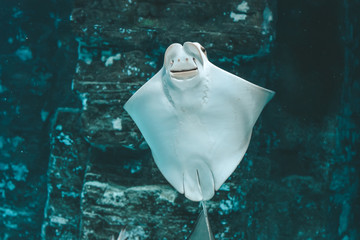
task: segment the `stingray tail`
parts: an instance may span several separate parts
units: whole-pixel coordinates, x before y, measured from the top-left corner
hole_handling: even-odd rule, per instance
[[[197,220],[195,227],[190,235],[187,240],[215,240],[210,227],[208,215],[206,205],[204,201],[201,202],[203,208]]]

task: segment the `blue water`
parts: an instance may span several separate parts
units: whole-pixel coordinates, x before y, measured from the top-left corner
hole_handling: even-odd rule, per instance
[[[215,213],[210,214],[219,225],[224,225],[241,215],[241,222],[245,224],[229,239],[341,239],[345,240],[360,239],[359,151],[360,141],[360,46],[360,0],[327,1],[323,0],[313,1],[278,0],[273,12],[276,30],[274,38],[263,56],[235,56],[231,59],[224,57],[211,60],[217,63],[242,68],[244,78],[259,78],[277,93],[256,129],[261,132],[249,148],[253,154],[245,157],[239,169],[242,173],[240,181],[252,180],[245,187],[239,186],[220,201],[221,208]],[[16,0],[9,1],[1,0],[0,5],[0,202],[0,239],[39,239],[44,218],[44,209],[47,198],[47,172],[50,150],[49,134],[51,130],[51,120],[59,107],[82,108],[81,99],[70,89],[78,58],[78,43],[71,29],[70,15],[74,5],[74,1]],[[264,149],[260,154],[266,160],[254,162],[252,158],[257,148]],[[277,228],[265,228],[263,219],[275,219]],[[160,58],[163,47],[146,54]],[[140,164],[128,163],[125,168],[138,170]],[[222,235],[213,229],[215,236]],[[227,186],[220,190],[226,192]],[[156,61],[154,66],[161,66]]]

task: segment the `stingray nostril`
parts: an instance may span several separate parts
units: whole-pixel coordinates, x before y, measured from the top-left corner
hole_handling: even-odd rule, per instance
[[[186,61],[188,61],[188,58],[186,58]]]
[[[178,62],[180,62],[180,59],[178,59]]]

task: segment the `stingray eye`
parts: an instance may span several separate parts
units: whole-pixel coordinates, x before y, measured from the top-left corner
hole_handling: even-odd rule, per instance
[[[207,54],[206,49],[202,46],[201,45],[201,50],[207,57]]]

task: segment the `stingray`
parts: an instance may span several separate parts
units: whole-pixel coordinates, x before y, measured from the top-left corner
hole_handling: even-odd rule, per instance
[[[241,161],[249,145],[253,127],[263,109],[275,94],[274,92],[249,82],[220,68],[208,61],[206,50],[199,43],[185,42],[183,45],[176,43],[169,46],[165,53],[163,67],[137,91],[133,95],[126,103],[124,107],[139,128],[150,148],[155,162],[163,175],[174,188],[192,201],[203,201],[211,199],[215,193],[232,173]]]

